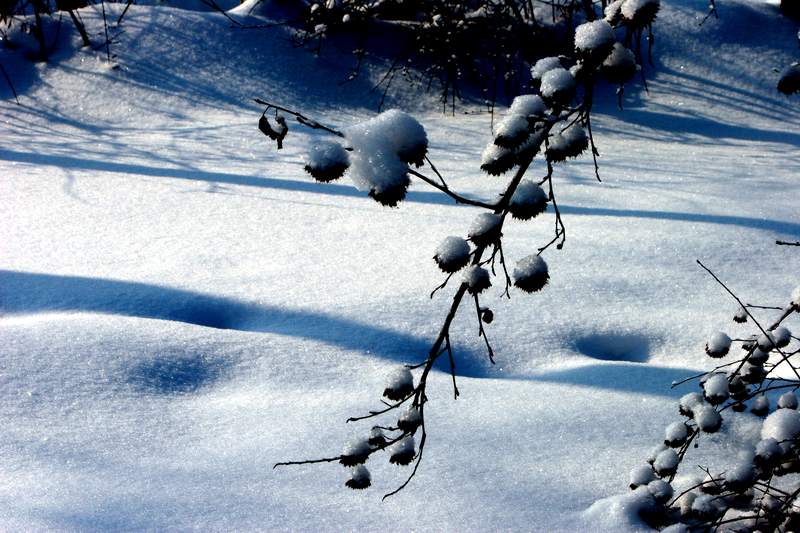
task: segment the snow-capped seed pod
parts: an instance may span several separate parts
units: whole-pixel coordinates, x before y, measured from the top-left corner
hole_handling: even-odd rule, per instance
[[[795,393],[790,391],[785,393],[780,396],[777,403],[777,407],[780,409],[792,409],[796,410],[798,407],[798,399]]]
[[[656,459],[656,458],[660,453],[669,448],[665,445],[660,443],[654,446],[650,451],[646,459],[647,463],[652,466]]]
[[[547,208],[548,197],[546,192],[536,183],[531,180],[525,179],[520,182],[511,199],[509,206],[509,211],[513,218],[520,220],[529,220],[544,212]]]
[[[786,441],[792,441],[800,435],[800,412],[795,410],[781,409],[770,414],[763,422],[761,432],[761,438],[766,439],[771,438],[780,444]]]
[[[459,270],[468,264],[470,255],[470,248],[468,242],[462,238],[453,236],[449,236],[436,248],[435,252],[434,259],[441,270],[447,273],[452,273]]]
[[[520,95],[514,98],[508,112],[509,114],[525,116],[528,120],[546,116],[547,106],[539,95],[528,94],[526,95]]]
[[[402,179],[393,183],[384,185],[379,187],[377,186],[370,189],[368,195],[382,205],[389,207],[396,207],[401,201],[405,199],[410,182],[408,175],[404,175]]]
[[[491,324],[494,318],[494,314],[491,309],[484,307],[480,309],[480,316],[482,321],[487,324]]]
[[[551,162],[559,162],[564,161],[568,158],[573,158],[578,156],[588,148],[589,142],[588,136],[584,128],[576,123],[567,128],[563,132],[557,133],[551,136],[546,151],[546,158]]]
[[[766,370],[762,366],[750,364],[748,361],[742,366],[741,373],[741,378],[746,383],[753,384],[760,383],[766,377]]]
[[[778,91],[784,94],[788,95],[800,92],[800,62],[794,62],[783,70],[777,86]],[[798,302],[794,305],[800,305],[800,297]]]
[[[363,438],[357,438],[352,440],[344,447],[339,460],[340,463],[345,466],[353,466],[364,463],[370,455],[372,448],[369,444],[367,439]]]
[[[750,335],[746,338],[742,342],[741,348],[745,351],[749,351],[757,345],[757,341],[758,335]]]
[[[622,20],[621,6],[624,0],[615,0],[607,5],[603,11],[604,18],[607,22],[613,26],[617,26]]]
[[[629,49],[620,43],[614,43],[611,52],[605,59],[602,64],[601,69],[602,74],[613,84],[621,85],[630,80],[637,73],[637,65],[634,53]]]
[[[658,479],[650,482],[647,486],[648,491],[652,494],[656,502],[662,505],[666,504],[672,498],[674,491],[670,483],[660,479]]]
[[[534,126],[534,130],[528,138],[517,147],[514,151],[516,157],[516,161],[521,161],[529,158],[532,159],[537,156],[543,145],[547,134],[544,128]]]
[[[389,460],[391,464],[406,465],[411,463],[416,455],[414,439],[412,435],[408,435],[395,444],[390,447],[390,456]]]
[[[345,149],[341,144],[330,141],[320,141],[312,145],[306,156],[304,169],[316,180],[322,182],[329,182],[341,178],[350,165],[349,155]]]
[[[687,492],[679,497],[676,502],[681,518],[684,519],[688,518],[692,512],[692,505],[694,501],[698,496],[695,492]]]
[[[692,504],[692,515],[697,519],[703,521],[708,521],[718,516],[721,512],[717,505],[715,496],[706,494],[701,494],[695,498]]]
[[[756,480],[756,471],[751,461],[744,460],[726,472],[724,478],[726,488],[732,492],[741,493],[751,488]]]
[[[710,337],[705,346],[705,351],[708,356],[714,358],[720,358],[725,356],[729,351],[732,342],[730,337],[726,334],[722,332],[716,332]]]
[[[712,407],[708,405],[703,405],[693,409],[693,418],[697,424],[698,428],[702,431],[708,433],[714,433],[720,429],[722,422],[722,418],[718,412]]]
[[[750,409],[752,413],[758,416],[764,416],[768,414],[770,405],[769,400],[765,395],[758,395],[753,401]]]
[[[501,231],[503,219],[500,215],[494,213],[482,212],[475,218],[470,226],[468,233],[468,238],[478,246],[487,246],[493,244],[499,240],[502,235]]]
[[[796,287],[792,290],[791,296],[791,304],[796,308],[800,308],[800,285]]]
[[[770,437],[769,438],[765,438],[758,442],[755,448],[754,463],[759,467],[765,470],[767,470],[779,463],[783,454],[782,450],[777,441],[774,438]]]
[[[358,465],[351,469],[349,480],[345,481],[345,485],[350,488],[356,490],[362,490],[368,488],[371,484],[371,476],[369,470],[363,465]]]
[[[387,442],[386,436],[381,428],[377,427],[373,427],[370,432],[368,438],[368,443],[371,447],[376,448],[381,448],[385,446]]]
[[[632,490],[640,486],[645,486],[656,479],[655,474],[650,466],[644,465],[640,465],[631,470],[629,477],[630,484],[629,485]]]
[[[541,96],[552,105],[566,105],[572,100],[576,89],[576,83],[575,79],[570,72],[563,68],[555,68],[548,71],[542,75],[540,88]]]
[[[517,162],[516,156],[513,151],[507,148],[501,147],[491,142],[486,146],[481,155],[481,160],[480,169],[491,175],[498,176],[507,172],[515,166]]]
[[[704,399],[701,393],[693,392],[695,393],[688,393],[682,396],[679,402],[679,410],[680,414],[689,418],[693,417],[693,411],[704,404]]]
[[[545,57],[537,61],[531,69],[531,73],[532,79],[536,82],[541,82],[543,76],[550,71],[559,68],[564,68],[559,57]]]
[[[612,26],[606,21],[598,18],[598,20],[587,22],[576,27],[574,34],[574,41],[575,49],[579,58],[591,64],[598,64],[604,60],[610,53],[615,42],[615,36]]]
[[[776,346],[776,341],[772,332],[767,332],[766,334],[762,334],[758,336],[757,341],[758,347],[762,350],[766,352],[773,350]]]
[[[791,340],[791,333],[786,327],[780,326],[775,329],[771,332],[771,336],[774,343],[777,348],[782,348],[787,347]]]
[[[527,116],[512,114],[508,114],[499,123],[495,132],[494,143],[498,146],[513,149],[520,145],[529,135],[529,122]]]
[[[541,290],[547,283],[549,279],[548,267],[546,263],[540,256],[534,254],[524,258],[517,263],[512,274],[514,286],[526,292],[531,293]]]
[[[427,153],[428,143],[427,135],[423,126],[412,116],[395,108],[384,112],[364,123],[365,133],[374,139],[379,138],[386,149],[393,151],[403,162],[417,166],[421,166]]]
[[[653,464],[653,468],[656,474],[661,477],[667,477],[673,475],[676,471],[680,461],[679,457],[673,449],[667,449],[658,454]]]
[[[395,401],[403,400],[414,391],[413,375],[409,368],[401,367],[394,370],[387,376],[385,389],[383,392],[383,396],[390,400]]]
[[[665,437],[664,444],[672,448],[676,448],[682,446],[686,441],[689,435],[689,429],[684,422],[674,422],[667,426],[665,430]]]
[[[720,373],[716,373],[709,377],[705,382],[703,386],[704,390],[704,397],[711,405],[717,405],[726,401],[730,396],[728,377],[724,374]]]
[[[621,6],[620,10],[625,23],[630,27],[640,29],[652,24],[655,19],[660,7],[660,0],[624,0]]]
[[[754,348],[747,360],[749,364],[758,366],[762,366],[768,361],[769,357],[769,352],[762,350],[759,348]]]
[[[414,406],[409,406],[400,416],[397,422],[398,428],[404,432],[411,433],[415,431],[422,423],[422,415],[419,409]]]
[[[740,323],[744,323],[748,321],[748,316],[747,312],[744,307],[740,306],[738,310],[736,312],[733,317],[734,322]]]
[[[731,397],[735,400],[743,400],[747,398],[748,392],[747,387],[738,375],[729,378],[729,390]]]
[[[475,265],[469,267],[464,271],[463,280],[467,285],[467,289],[470,294],[478,294],[491,286],[491,279],[489,273],[485,268]]]

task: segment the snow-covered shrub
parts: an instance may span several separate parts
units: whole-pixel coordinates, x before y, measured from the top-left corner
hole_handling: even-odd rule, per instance
[[[413,84],[423,82],[427,88],[438,87],[443,105],[453,108],[465,85],[478,86],[483,92],[487,106],[493,110],[496,102],[504,96],[509,99],[523,92],[528,86],[538,89],[546,73],[554,68],[569,68],[568,62],[578,60],[595,65],[604,60],[617,39],[616,30],[624,31],[625,44],[639,52],[643,30],[651,34],[652,24],[659,7],[659,0],[625,0],[606,5],[607,0],[597,3],[584,0],[561,0],[544,5],[526,0],[475,0],[460,2],[346,0],[305,2],[298,0],[285,23],[294,28],[294,37],[297,44],[311,46],[320,54],[324,41],[347,35],[336,42],[350,45],[357,60],[346,81],[358,78],[365,62],[374,54],[390,54],[391,65],[377,86],[387,92],[396,79]],[[613,83],[621,83],[630,78],[629,63],[617,67]],[[375,46],[374,34],[391,34],[392,46]],[[550,82],[567,83],[568,79],[561,74],[557,80],[551,76]],[[565,56],[565,64],[558,63],[557,55]],[[498,138],[502,144],[507,137],[502,133]],[[618,62],[628,58],[617,54]]]
[[[325,181],[347,174],[357,187],[384,205],[394,206],[403,200],[412,180],[422,182],[449,196],[453,201],[479,209],[470,225],[462,235],[446,237],[433,252],[434,263],[448,276],[430,296],[456,280],[452,300],[442,325],[427,354],[409,354],[414,361],[390,374],[383,389],[384,406],[352,421],[379,418],[387,419],[334,458],[284,463],[339,462],[349,467],[361,465],[379,452],[387,450],[391,464],[419,464],[426,442],[425,414],[427,378],[436,361],[446,355],[450,365],[455,397],[459,395],[450,325],[459,308],[471,299],[489,360],[494,364],[494,353],[485,328],[493,322],[494,312],[480,303],[484,293],[497,287],[510,298],[513,287],[526,294],[541,291],[550,281],[550,270],[542,254],[563,247],[567,233],[555,198],[553,184],[558,167],[568,158],[576,157],[590,147],[596,156],[590,122],[593,83],[601,76],[605,59],[616,52],[613,29],[603,20],[580,26],[575,39],[579,58],[569,71],[559,57],[536,62],[533,75],[540,76],[539,94],[517,96],[495,130],[481,156],[480,167],[490,175],[513,173],[493,203],[466,197],[453,190],[429,159],[427,135],[423,126],[408,114],[393,109],[339,131],[295,112],[258,99],[270,111],[294,116],[300,124],[335,136],[334,142],[313,137],[304,166],[315,179]],[[551,206],[556,225],[552,238],[527,251],[509,272],[503,241],[503,229],[510,219],[529,222]],[[680,461],[675,448],[690,438],[689,424],[672,427],[665,438],[668,444],[655,452],[650,465],[661,475],[671,475]],[[696,423],[709,432],[718,430],[720,421],[717,412],[699,395],[689,407]],[[671,487],[640,475],[631,484],[645,486],[658,503],[666,499]],[[716,378],[708,383],[706,393],[718,405],[730,391]],[[547,176],[537,180],[525,177],[534,159],[542,153]],[[355,469],[345,484],[352,488],[363,488],[373,481],[363,470]],[[769,341],[778,343],[777,335]]]
[[[629,507],[636,516],[632,520],[666,531],[797,531],[800,524],[800,484],[795,474],[800,473],[800,415],[796,391],[800,386],[799,344],[785,323],[800,312],[798,289],[786,297],[784,307],[746,306],[723,284],[739,305],[732,322],[742,328],[751,327],[750,334],[729,335],[721,332],[712,335],[703,348],[709,357],[731,359],[704,374],[684,381],[688,382],[699,377],[702,393],[688,393],[681,398],[677,410],[684,420],[670,423],[664,432],[667,449],[656,448],[648,466],[638,465],[630,474],[630,487],[636,493],[606,499],[596,503],[590,512],[601,512],[610,505],[624,505],[635,500],[639,504]],[[697,467],[689,455],[701,444],[718,447],[714,465]],[[728,430],[728,425],[751,425],[760,418],[760,431],[748,430],[749,440],[741,441],[741,433]],[[641,488],[657,482],[662,483],[658,493],[645,494]],[[767,321],[753,314],[776,309],[778,315]],[[717,432],[722,435],[723,446],[719,442],[706,442],[706,435]],[[701,264],[721,284],[718,278]]]

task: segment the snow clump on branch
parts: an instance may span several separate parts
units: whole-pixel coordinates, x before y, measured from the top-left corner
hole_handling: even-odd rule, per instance
[[[434,259],[441,270],[447,273],[452,273],[457,271],[466,266],[469,260],[470,252],[470,248],[468,242],[460,237],[451,236],[446,238],[435,250]]]

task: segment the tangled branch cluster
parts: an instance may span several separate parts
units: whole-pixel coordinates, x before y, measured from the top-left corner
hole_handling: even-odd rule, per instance
[[[700,265],[735,299],[739,307],[732,319],[734,323],[749,325],[752,333],[734,338],[723,332],[714,333],[705,344],[705,353],[714,360],[726,357],[733,359],[705,373],[691,377],[675,385],[697,380],[702,391],[685,394],[680,400],[678,408],[684,420],[666,426],[663,444],[653,449],[645,464],[631,471],[630,487],[634,492],[638,515],[650,525],[674,533],[684,531],[797,531],[800,527],[800,484],[795,474],[800,473],[800,416],[796,392],[800,385],[800,367],[797,362],[800,345],[785,324],[800,311],[800,286],[793,291],[786,305],[775,307],[745,304],[712,272],[698,261]],[[750,449],[745,449],[728,469],[719,472],[700,465],[701,474],[694,482],[682,480],[680,492],[673,487],[681,465],[686,463],[690,450],[697,447],[704,436],[718,432],[728,420],[746,411],[762,419],[759,441]],[[769,312],[777,314],[770,322],[761,322],[755,314]]]
[[[385,420],[346,446],[339,455],[315,460],[283,462],[279,465],[337,462],[349,469],[348,488],[363,489],[372,483],[365,462],[379,452],[388,452],[389,463],[414,466],[408,478],[391,495],[406,487],[420,465],[427,437],[425,418],[427,379],[437,360],[446,356],[451,369],[454,398],[459,396],[456,380],[456,360],[449,328],[461,304],[472,301],[477,319],[479,336],[484,340],[489,360],[494,364],[494,353],[486,331],[493,318],[492,310],[481,305],[481,296],[499,278],[504,294],[510,298],[512,286],[529,293],[539,291],[549,282],[549,269],[541,254],[553,247],[561,249],[567,237],[554,192],[554,168],[566,159],[578,156],[590,147],[594,156],[598,155],[592,138],[590,116],[594,83],[602,73],[613,72],[620,83],[636,73],[633,53],[616,40],[614,29],[606,20],[596,20],[576,27],[574,40],[577,60],[571,67],[556,56],[537,61],[532,73],[540,93],[516,97],[482,154],[480,166],[488,175],[499,176],[514,173],[495,202],[486,202],[464,196],[453,190],[429,158],[427,132],[413,117],[394,109],[342,130],[326,126],[295,111],[258,99],[266,108],[258,126],[273,140],[282,142],[288,130],[284,114],[292,115],[302,125],[332,134],[332,139],[315,142],[306,155],[305,170],[318,181],[329,182],[348,174],[359,188],[384,206],[395,206],[403,200],[413,177],[446,194],[456,202],[482,209],[463,236],[448,236],[434,252],[434,260],[447,277],[430,295],[447,287],[457,273],[461,273],[451,304],[436,338],[420,362],[400,368],[390,376],[383,392],[383,407],[347,421]],[[554,213],[554,234],[530,255],[519,260],[510,273],[503,247],[503,231],[509,218],[525,221],[535,218],[546,210],[550,204]],[[525,177],[537,155],[542,154],[546,173],[542,178]],[[651,2],[639,2],[649,10],[650,22],[655,15]]]
[[[488,106],[493,108],[499,94],[518,95],[527,81],[524,65],[533,63],[544,55],[572,54],[574,28],[582,21],[592,22],[605,15],[605,20],[625,32],[624,43],[634,51],[641,66],[641,41],[644,34],[652,45],[652,24],[659,7],[659,0],[620,0],[599,2],[601,13],[596,12],[596,2],[585,0],[475,0],[468,2],[441,0],[328,0],[308,4],[299,17],[295,37],[297,45],[313,44],[319,52],[325,38],[340,31],[354,35],[356,44],[352,51],[358,61],[347,79],[351,80],[358,76],[364,59],[369,55],[367,43],[371,34],[382,33],[381,24],[391,24],[408,38],[375,88],[383,91],[381,104],[394,80],[399,77],[430,89],[434,83],[438,84],[442,104],[454,108],[465,82],[478,85],[483,92]]]

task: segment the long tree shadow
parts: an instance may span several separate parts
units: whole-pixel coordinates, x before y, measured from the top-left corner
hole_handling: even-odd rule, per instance
[[[255,332],[265,332],[310,339],[404,363],[423,358],[428,352],[432,339],[423,338],[371,324],[313,311],[294,310],[246,302],[184,290],[142,283],[73,276],[67,276],[0,270],[0,316],[48,312],[77,311],[176,321],[213,328]],[[142,387],[156,390],[163,389],[192,390],[214,375],[199,375],[198,370],[215,373],[194,359],[185,357],[179,360],[155,361],[140,368],[136,380]],[[485,377],[487,370],[481,359],[461,350],[463,356],[457,370],[461,376]],[[450,371],[442,365],[441,370]]]
[[[150,284],[74,276],[67,276],[0,270],[0,315],[77,311],[176,321],[214,328],[254,332],[265,332],[309,339],[403,363],[426,356],[431,340],[371,324],[318,312],[286,309]],[[482,357],[460,346],[457,375],[475,378],[506,378],[542,381],[642,393],[674,395],[667,390],[672,381],[686,377],[691,371],[687,369],[666,368],[634,363],[605,363],[530,376],[494,373]],[[202,360],[201,356],[180,353],[144,361],[131,372],[130,384],[145,391],[160,393],[191,392],[219,378],[225,362]],[[443,359],[436,369],[449,373],[449,367]]]
[[[633,393],[671,397],[679,397],[691,389],[691,384],[683,387],[671,388],[672,383],[686,378],[693,373],[692,369],[668,367],[660,367],[646,364],[628,363],[610,363],[592,364],[575,368],[555,371],[537,375],[531,379],[538,381]]]
[[[16,151],[0,148],[0,159],[36,165],[52,165],[63,169],[86,170],[139,175],[155,177],[255,187],[279,190],[306,192],[326,195],[365,198],[366,194],[349,185],[337,184],[320,184],[315,182],[252,176],[240,174],[209,172],[196,169],[168,168],[78,158],[60,155],[48,155]],[[562,213],[574,215],[656,219],[686,222],[695,222],[738,226],[781,233],[792,236],[800,236],[800,223],[786,221],[739,216],[713,215],[667,211],[628,210],[610,208],[558,205]],[[410,191],[406,200],[411,202],[442,205],[457,205],[443,193],[423,191]]]

